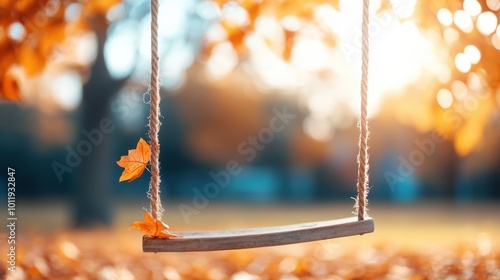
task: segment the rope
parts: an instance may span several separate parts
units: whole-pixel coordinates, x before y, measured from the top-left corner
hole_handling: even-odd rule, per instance
[[[150,198],[150,211],[153,218],[156,219],[161,220],[161,215],[163,211],[161,204],[159,192],[160,181],[159,166],[159,129],[161,124],[159,119],[160,115],[160,109],[159,105],[160,101],[159,88],[159,66],[158,33],[158,9],[159,7],[158,0],[151,0],[151,66],[150,111],[149,122],[150,134],[151,160],[151,179],[148,194]]]
[[[357,211],[358,220],[362,220],[366,217],[367,208],[368,180],[369,182],[368,174],[369,164],[368,145],[367,145],[369,134],[367,112],[368,71],[369,49],[369,0],[363,0],[362,32],[362,66],[361,89],[361,109],[359,125],[360,129],[359,140],[358,167],[358,176],[357,189],[358,195],[356,201],[355,207]]]

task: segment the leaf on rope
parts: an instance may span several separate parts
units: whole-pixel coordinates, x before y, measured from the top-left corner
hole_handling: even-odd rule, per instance
[[[136,149],[129,150],[127,156],[122,156],[117,163],[119,166],[125,168],[120,178],[119,177],[119,182],[126,181],[128,180],[130,182],[136,179],[141,176],[150,160],[151,156],[151,151],[150,147],[142,137],[137,144]]]
[[[170,238],[177,237],[177,235],[173,234],[168,231],[169,226],[159,220],[153,218],[150,213],[146,211],[144,214],[144,221],[136,221],[128,227],[130,228],[139,230],[144,233],[153,237],[166,238]]]

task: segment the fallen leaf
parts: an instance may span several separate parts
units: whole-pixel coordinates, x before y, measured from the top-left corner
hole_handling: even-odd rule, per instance
[[[177,237],[177,235],[168,232],[168,225],[159,220],[154,219],[149,212],[146,211],[144,214],[144,221],[136,221],[128,227],[133,229],[137,229],[148,235],[153,236],[151,237],[168,238]]]
[[[128,180],[130,182],[136,179],[141,176],[150,160],[151,156],[151,152],[150,147],[142,137],[137,144],[136,149],[129,150],[127,156],[122,156],[117,163],[119,166],[125,168],[120,178],[119,177],[119,182]]]

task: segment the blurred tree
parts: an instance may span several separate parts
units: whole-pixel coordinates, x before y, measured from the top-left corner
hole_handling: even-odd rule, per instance
[[[82,121],[78,131],[91,131],[99,127],[100,123],[105,117],[108,110],[110,98],[123,86],[125,79],[113,80],[108,73],[103,54],[109,22],[105,17],[108,10],[118,4],[120,0],[92,1],[61,1],[57,0],[31,1],[8,1],[0,1],[0,50],[2,57],[0,64],[0,96],[8,100],[30,103],[29,97],[45,94],[40,88],[33,89],[34,93],[27,90],[21,94],[22,82],[27,83],[41,75],[50,68],[56,66],[59,72],[77,71],[86,82],[83,87],[83,96],[80,109]],[[108,161],[110,150],[108,137],[103,137],[101,142],[93,148],[91,153],[75,168],[74,193],[75,226],[85,226],[97,223],[109,224],[111,220],[109,203],[111,190],[108,173],[110,172]],[[68,58],[74,47],[73,39],[89,32],[94,33],[97,40],[97,54],[94,61],[79,62]],[[89,141],[79,132],[74,147],[82,141]],[[85,53],[93,53],[88,48]],[[64,59],[60,61],[61,53]]]

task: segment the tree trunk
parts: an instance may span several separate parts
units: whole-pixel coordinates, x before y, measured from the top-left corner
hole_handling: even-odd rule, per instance
[[[109,130],[116,128],[115,124],[109,125],[111,119],[108,115],[109,104],[112,96],[121,89],[126,79],[118,80],[112,79],[105,64],[103,51],[106,38],[106,29],[104,28],[98,34],[98,52],[96,60],[91,70],[91,76],[89,80],[83,87],[83,95],[81,109],[81,125],[78,140],[75,145],[75,149],[85,141],[91,144],[92,149],[88,156],[82,156],[81,165],[75,169],[76,180],[73,194],[74,218],[74,225],[78,227],[87,227],[97,225],[109,225],[112,221],[112,192],[113,180],[111,176],[111,166],[114,161],[110,158],[111,150],[112,134]],[[108,132],[101,130],[101,122],[107,122]],[[93,138],[94,142],[89,139],[88,134]]]

